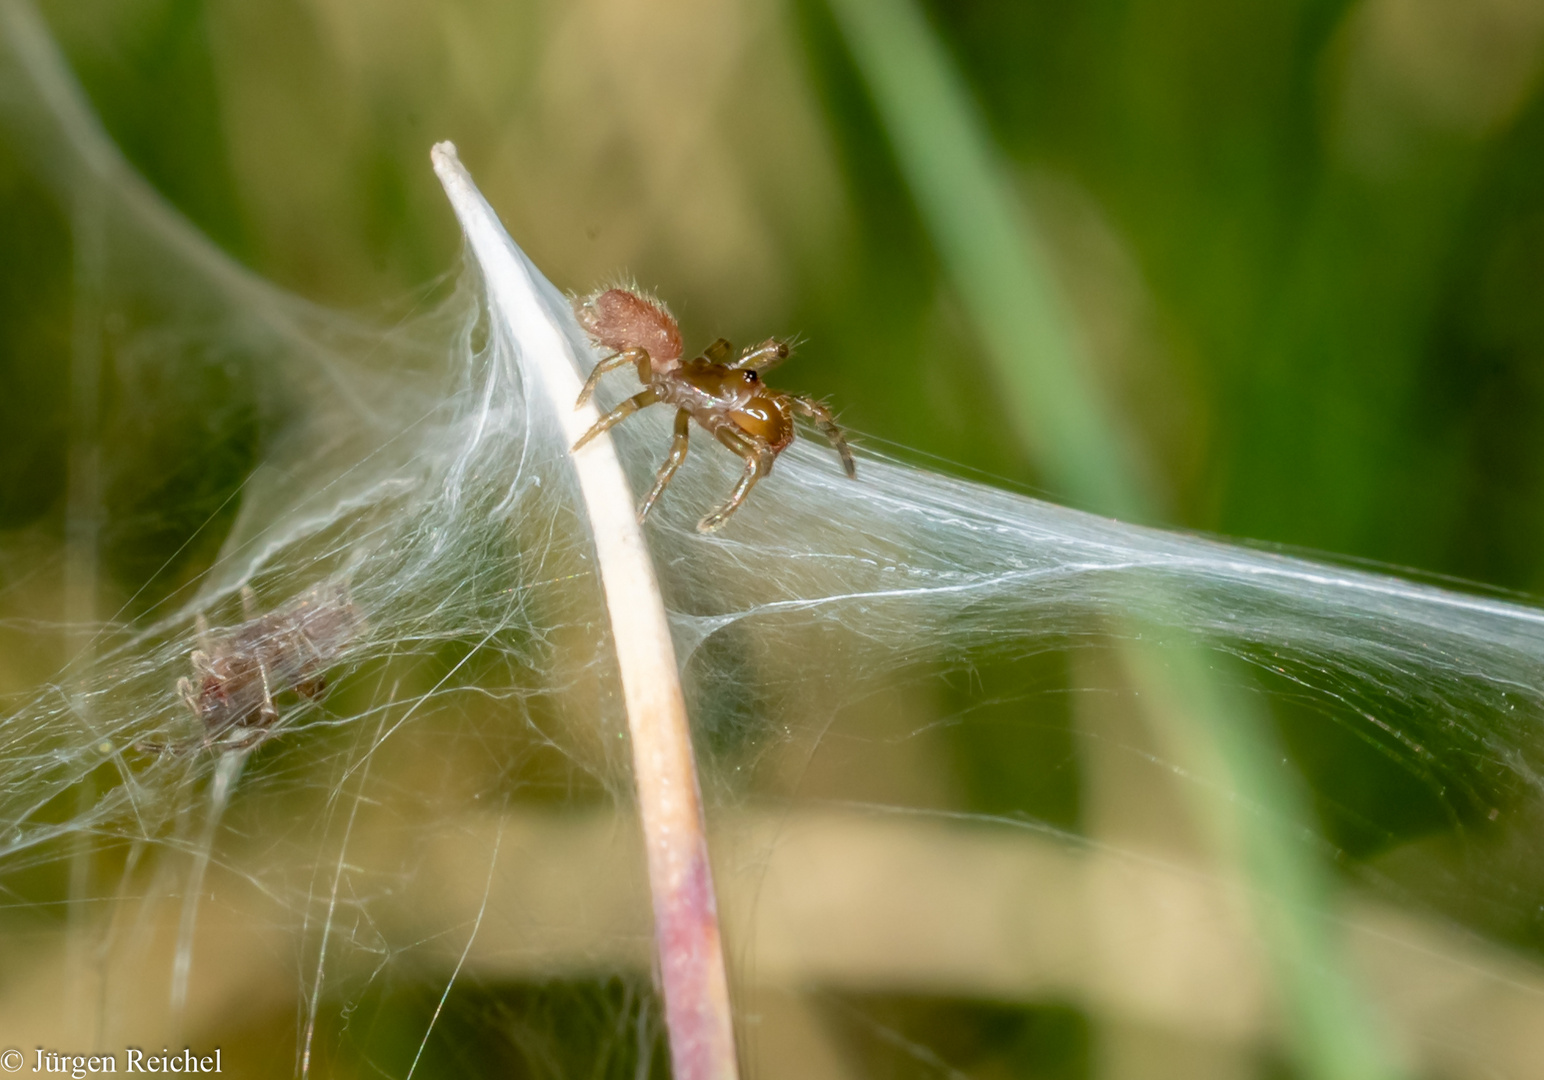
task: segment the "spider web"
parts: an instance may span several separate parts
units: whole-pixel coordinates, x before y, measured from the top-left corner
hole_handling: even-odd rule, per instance
[[[508,332],[485,312],[475,265],[436,284],[412,312],[386,327],[317,308],[253,278],[220,255],[127,170],[26,7],[0,6],[0,104],[10,153],[53,194],[70,225],[78,356],[100,360],[99,425],[75,449],[109,478],[149,460],[145,447],[172,436],[207,448],[251,432],[254,464],[188,543],[219,552],[153,568],[118,594],[77,542],[8,557],[7,593],[51,574],[77,605],[54,625],[73,658],[50,679],[11,695],[0,723],[0,922],[7,939],[0,1045],[82,1051],[216,1046],[251,1072],[636,1076],[665,1073],[626,733],[600,589],[564,441]],[[1111,521],[863,454],[851,484],[817,434],[806,431],[721,534],[700,536],[694,523],[731,488],[740,464],[700,439],[647,528],[693,713],[743,1041],[759,1075],[952,1075],[968,1055],[950,1032],[1003,1020],[970,1051],[1016,1062],[1029,1016],[1092,1017],[1246,1057],[1276,1046],[1278,1025],[1241,883],[1202,843],[1184,792],[1227,782],[1175,739],[1119,661],[1122,634],[1206,642],[1239,690],[1268,702],[1285,728],[1331,729],[1361,772],[1301,762],[1327,831],[1297,839],[1343,868],[1332,909],[1357,975],[1413,1065],[1451,1075],[1534,1075],[1543,1002],[1536,917],[1544,614],[1523,604]],[[266,613],[342,588],[362,621],[337,642],[329,695],[315,701],[280,686],[275,736],[246,753],[148,752],[202,735],[179,693],[201,614],[217,629],[240,625],[244,586]],[[669,440],[669,417],[654,409],[613,431],[635,491],[645,491]],[[1410,794],[1404,819],[1370,813],[1355,786],[1370,775]],[[115,508],[103,497],[72,502],[71,522],[111,527]],[[559,292],[541,298],[570,339],[584,347]],[[632,389],[616,375],[600,391],[608,406]],[[998,776],[972,788],[949,775]],[[1250,814],[1251,792],[1225,793]],[[13,639],[39,630],[12,618]]]

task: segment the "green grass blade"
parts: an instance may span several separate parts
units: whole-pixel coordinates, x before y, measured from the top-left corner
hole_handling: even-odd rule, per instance
[[[924,221],[985,346],[993,370],[1008,391],[1008,404],[1019,435],[1053,486],[1092,510],[1130,519],[1148,517],[1146,502],[1130,480],[1126,445],[1094,387],[1072,324],[1054,285],[1046,259],[964,85],[913,4],[857,0],[831,0],[837,20],[867,82]]]
[[[1147,517],[1148,507],[1133,478],[1127,443],[1096,389],[1066,308],[1057,293],[1043,250],[966,86],[913,0],[830,0],[832,10],[877,108],[926,227],[1003,385],[1020,435],[1051,483],[1091,509],[1124,517]],[[1326,907],[1331,890],[1326,873],[1303,836],[1308,818],[1301,794],[1281,772],[1268,717],[1251,695],[1235,690],[1200,644],[1178,644],[1160,651],[1133,642],[1126,652],[1133,672],[1152,697],[1166,704],[1173,735],[1200,741],[1199,753],[1216,761],[1232,787],[1255,805],[1246,812],[1226,797],[1199,797],[1197,811],[1226,857],[1247,877],[1256,900],[1256,920],[1269,952],[1278,995],[1289,1018],[1294,1055],[1305,1075],[1328,1080],[1370,1080],[1398,1076],[1369,1010],[1346,973]]]

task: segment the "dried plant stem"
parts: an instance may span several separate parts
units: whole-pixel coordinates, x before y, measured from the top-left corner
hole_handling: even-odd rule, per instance
[[[631,734],[674,1076],[679,1080],[720,1080],[737,1076],[727,983],[688,723],[664,606],[634,508],[634,500],[609,437],[599,437],[573,457],[593,533],[597,561],[608,607]],[[547,395],[571,444],[598,419],[594,408],[573,409],[581,387],[572,348],[538,286],[538,273],[517,249],[459,161],[451,143],[439,143],[431,158],[482,272],[494,317],[504,325]]]

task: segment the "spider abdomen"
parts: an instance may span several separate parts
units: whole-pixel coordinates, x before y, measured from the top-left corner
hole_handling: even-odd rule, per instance
[[[574,310],[579,323],[595,341],[616,353],[631,348],[645,349],[656,371],[666,371],[676,366],[684,350],[678,324],[663,305],[632,291],[620,289],[608,289],[575,302]]]

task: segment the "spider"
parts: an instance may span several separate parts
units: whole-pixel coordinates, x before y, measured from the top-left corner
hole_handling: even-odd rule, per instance
[[[325,667],[339,655],[345,643],[359,632],[364,623],[342,585],[312,590],[290,606],[264,615],[257,615],[255,593],[247,586],[240,591],[245,621],[215,636],[201,613],[195,620],[200,647],[189,656],[197,680],[179,679],[178,690],[185,703],[206,728],[200,745],[230,750],[249,749],[272,735],[280,715],[273,699],[289,689],[310,701],[320,700],[326,693]]]
[[[813,399],[775,391],[763,383],[760,375],[788,357],[788,345],[773,338],[742,351],[735,359],[733,345],[721,338],[709,345],[700,358],[682,361],[683,345],[677,321],[662,304],[628,289],[612,288],[573,301],[577,319],[595,343],[612,351],[593,368],[575,404],[578,409],[590,399],[602,374],[632,364],[645,388],[605,415],[574,444],[574,451],[639,410],[660,401],[676,407],[673,442],[637,515],[642,522],[686,457],[690,424],[693,419],[745,462],[745,471],[726,502],[698,523],[700,533],[718,530],[743,503],[754,484],[769,473],[778,454],[794,441],[794,410],[811,417],[837,451],[847,476],[856,480],[855,460],[830,410]]]

